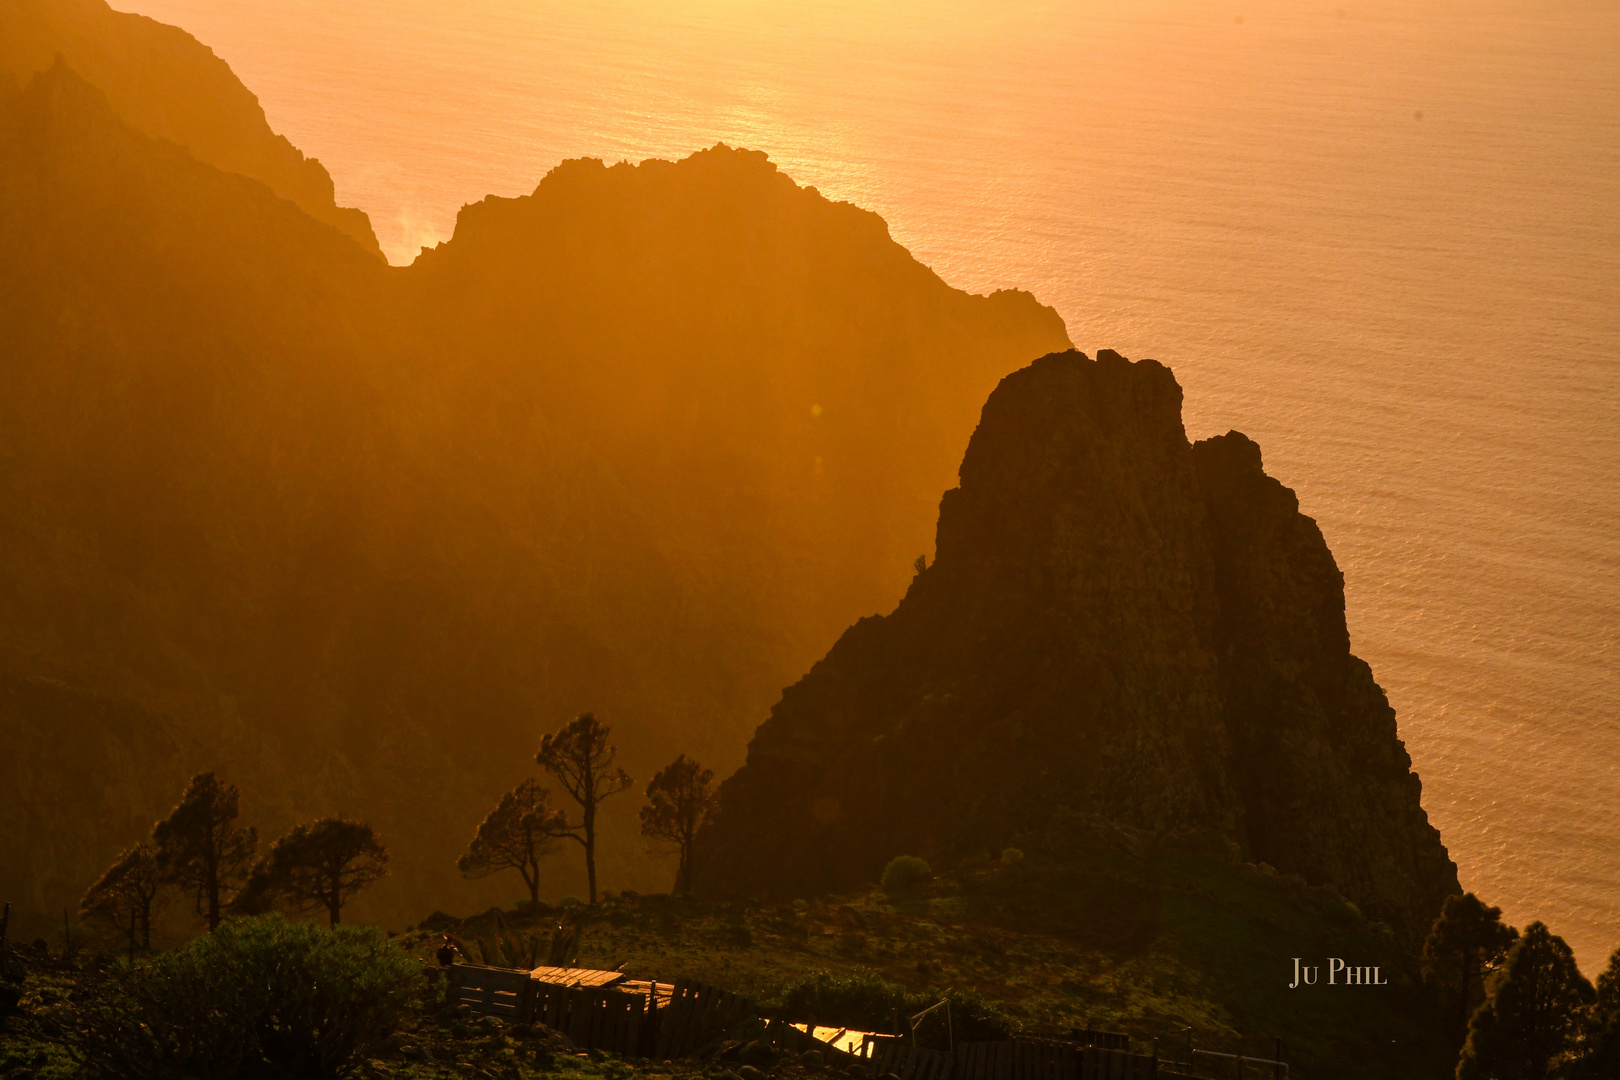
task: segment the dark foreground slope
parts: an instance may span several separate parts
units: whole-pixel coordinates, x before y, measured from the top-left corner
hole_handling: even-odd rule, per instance
[[[670,895],[612,896],[596,907],[531,905],[456,920],[439,912],[393,941],[432,967],[442,931],[451,930],[475,957],[500,934],[543,944],[560,921],[579,927],[579,965],[667,983],[685,977],[751,997],[769,1014],[862,1030],[891,1030],[895,1007],[910,1015],[954,991],[951,1017],[936,1011],[916,1026],[921,1044],[938,1049],[1007,1035],[1062,1036],[1077,1026],[1125,1033],[1134,1051],[1160,1055],[1159,1075],[1236,1076],[1235,1061],[1195,1055],[1193,1070],[1182,1065],[1191,1050],[1270,1058],[1279,1048],[1292,1076],[1316,1080],[1438,1080],[1452,1076],[1455,1057],[1425,991],[1401,975],[1395,942],[1333,891],[1252,865],[1212,863],[1139,835],[1083,828],[1051,830],[1066,851],[1030,844],[1027,858],[1012,865],[985,859],[895,893],[873,888],[784,905],[720,904]],[[662,1061],[535,1052],[557,1038],[545,1028],[490,1027],[430,999],[351,1074],[364,1080],[434,1080],[473,1073],[517,1080],[540,1078],[732,1080],[738,1073],[737,1045],[717,1056]],[[74,969],[28,948],[15,952],[30,968],[21,1016],[0,1034],[0,1067],[29,1063],[36,1080],[82,1080],[64,1045],[76,1001],[97,982],[95,961]],[[1381,987],[1290,989],[1291,949],[1309,956],[1347,955],[1380,968]],[[765,1060],[747,1058],[778,1080],[846,1080],[848,1073],[793,1054]],[[1244,1077],[1275,1075],[1250,1061]]]
[[[1458,878],[1420,803],[1420,785],[1397,733],[1394,715],[1366,664],[1349,653],[1341,577],[1313,521],[1301,515],[1293,494],[1263,473],[1258,447],[1237,433],[1189,446],[1180,421],[1181,392],[1167,368],[1103,352],[1095,362],[1072,352],[1051,355],[1005,379],[988,401],[961,468],[961,482],[940,503],[936,562],[918,575],[894,613],[857,622],[802,681],[788,689],[750,745],[748,763],[723,786],[723,815],[708,835],[705,862],[719,892],[805,895],[873,879],[893,855],[909,853],[944,861],[998,848],[1016,833],[1039,828],[1059,808],[1159,834],[1198,833],[1316,884],[1333,883],[1413,947]]]
[[[179,144],[204,163],[260,181],[316,219],[335,227],[380,260],[381,253],[368,219],[362,211],[335,205],[333,181],[320,162],[306,157],[285,138],[272,132],[256,97],[235,76],[226,63],[183,30],[140,15],[112,10],[103,0],[8,0],[0,6],[0,80],[7,72],[18,85],[26,85],[36,73],[48,69],[59,56],[106,95],[115,112],[136,131]]]
[[[752,718],[856,616],[889,605],[931,537],[932,501],[967,442],[977,404],[1006,370],[1067,342],[1059,319],[1023,293],[978,298],[951,289],[894,243],[877,218],[795,186],[760,155],[718,147],[677,164],[567,163],[528,197],[470,208],[454,238],[413,268],[390,268],[259,181],[215,167],[176,143],[141,133],[65,61],[0,94],[0,648],[0,670],[81,688],[131,715],[165,714],[243,791],[245,812],[271,836],[297,818],[341,811],[373,819],[395,850],[394,875],[361,904],[360,918],[509,898],[508,887],[461,882],[453,860],[497,795],[529,773],[538,736],[584,708],[604,714],[639,780],[684,750],[724,770],[737,761]],[[631,794],[607,806],[604,877],[608,885],[664,886],[667,868],[644,858]],[[115,820],[67,806],[92,865],[140,836]],[[146,805],[174,798],[192,762],[160,758],[148,762]],[[94,873],[81,867],[34,915],[55,923]],[[81,748],[44,741],[40,769],[71,768]],[[30,794],[0,790],[5,815],[35,813]],[[549,894],[577,891],[572,858],[545,885]],[[48,725],[48,709],[18,720]]]

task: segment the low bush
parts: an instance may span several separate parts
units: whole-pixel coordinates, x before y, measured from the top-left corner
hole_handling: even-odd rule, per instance
[[[115,969],[75,1007],[76,1051],[90,1075],[125,1080],[254,1080],[291,1075],[321,1080],[342,1076],[360,1055],[386,1040],[424,983],[421,964],[397,949],[375,928],[340,926],[331,930],[270,915],[229,921],[178,950]]]
[[[953,1036],[955,1041],[998,1041],[1016,1034],[1018,1024],[997,1005],[972,992],[954,989],[915,991],[887,981],[874,971],[863,969],[846,975],[817,970],[783,989],[780,996],[783,1012],[801,1021],[814,1017],[817,1024],[848,1027],[857,1030],[891,1032],[897,1019],[904,1031],[908,1020],[944,999],[950,1002],[949,1017],[943,1008],[921,1019],[916,1028],[919,1045],[943,1050]]]
[[[919,857],[902,855],[894,858],[887,864],[879,882],[885,890],[909,889],[929,880],[934,876],[930,863]]]

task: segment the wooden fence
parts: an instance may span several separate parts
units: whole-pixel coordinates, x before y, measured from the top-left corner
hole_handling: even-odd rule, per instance
[[[680,980],[673,984],[570,985],[536,979],[528,971],[457,963],[449,969],[449,999],[467,1009],[513,1022],[537,1022],[566,1035],[581,1049],[598,1049],[622,1055],[669,1059],[685,1057],[719,1044],[741,1022],[759,1015],[753,1000],[692,981]],[[900,1080],[1147,1080],[1156,1076],[1156,1059],[1118,1049],[1047,1040],[1022,1039],[959,1044],[953,1053],[917,1048],[898,1038],[872,1037],[857,1056],[834,1048],[779,1018],[766,1025],[765,1040],[775,1047],[796,1053],[818,1049],[826,1061],[845,1067],[865,1059],[872,1076],[896,1075]]]
[[[512,1023],[539,1022],[566,1035],[582,1049],[600,1049],[626,1055],[648,1056],[652,1053],[658,1015],[655,994],[600,986],[565,985],[537,980],[528,971],[457,963],[449,969],[449,1000],[474,1012],[495,1016]]]
[[[628,1056],[649,1056],[657,1024],[657,1012],[649,1006],[648,997],[641,994],[597,986],[565,986],[553,983],[536,982],[534,1020],[568,1036],[575,1044],[584,1049],[598,1049]]]
[[[675,982],[668,1004],[660,1013],[653,1057],[661,1060],[685,1057],[721,1039],[740,1022],[758,1015],[754,1002],[749,999],[682,978]]]
[[[1152,1057],[1098,1047],[1086,1047],[1082,1052],[1080,1080],[1149,1080],[1157,1076],[1157,1060]]]
[[[823,1062],[844,1070],[860,1061],[857,1055],[839,1049],[782,1019],[773,1019],[767,1024],[764,1041],[776,1048],[790,1053],[801,1054],[812,1050],[819,1051],[823,1056]]]
[[[499,1017],[510,1022],[522,1022],[532,1018],[535,984],[527,971],[467,964],[456,964],[449,968],[447,997],[451,1002],[481,1013]]]
[[[873,1076],[893,1074],[903,1080],[1147,1080],[1157,1075],[1155,1058],[1114,1049],[1042,1040],[1016,1039],[997,1042],[960,1044],[953,1054],[910,1046],[897,1039],[874,1040],[871,1055]]]

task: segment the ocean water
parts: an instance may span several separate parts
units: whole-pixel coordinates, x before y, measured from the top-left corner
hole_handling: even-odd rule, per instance
[[[1425,787],[1425,805],[1461,868],[1462,880],[1521,925],[1538,917],[1569,939],[1589,974],[1620,944],[1620,118],[1620,5],[1611,0],[1106,0],[769,3],[759,0],[113,0],[186,29],[214,48],[261,97],[273,126],[330,168],[342,203],[367,209],[393,262],[450,235],[457,208],[486,194],[522,194],[561,159],[677,157],[718,141],[764,150],[797,181],[877,211],[918,258],[963,289],[1027,288],[1062,313],[1077,344],[1168,362],[1185,388],[1189,435],[1245,430],[1322,527],[1346,577],[1352,641],[1390,695]]]

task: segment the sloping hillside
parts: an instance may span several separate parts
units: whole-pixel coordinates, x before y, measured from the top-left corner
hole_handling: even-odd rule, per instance
[[[394,877],[371,898],[372,915],[495,893],[457,878],[452,861],[497,794],[529,773],[539,735],[586,708],[606,716],[638,778],[685,750],[728,770],[755,719],[852,618],[893,603],[930,534],[931,503],[966,441],[978,401],[1004,372],[1066,341],[1058,318],[1022,293],[975,298],[949,288],[890,239],[879,219],[796,186],[759,155],[717,147],[676,164],[565,163],[529,197],[469,208],[455,238],[412,268],[389,268],[256,181],[203,163],[176,144],[140,133],[64,59],[0,103],[0,338],[0,653],[7,667],[174,718],[244,790],[244,808],[270,834],[297,818],[340,810],[372,817],[395,849]],[[608,806],[605,879],[645,887],[666,879],[635,836],[635,800]],[[170,800],[186,778],[176,762],[150,769],[153,791]],[[558,867],[558,889],[572,889],[572,864]],[[138,836],[107,836],[106,856]]]
[[[306,157],[285,138],[272,132],[257,98],[238,80],[225,62],[183,30],[137,14],[114,11],[102,0],[8,0],[0,9],[0,73],[9,72],[19,86],[60,58],[105,93],[114,111],[136,131],[179,144],[204,163],[260,181],[314,218],[335,227],[380,260],[381,252],[365,212],[336,206],[332,179],[320,162]]]

